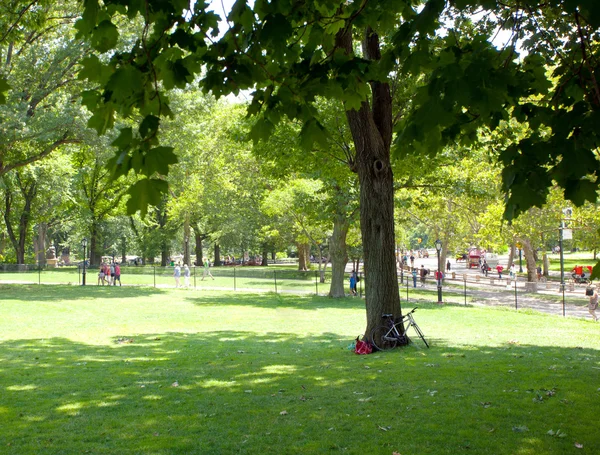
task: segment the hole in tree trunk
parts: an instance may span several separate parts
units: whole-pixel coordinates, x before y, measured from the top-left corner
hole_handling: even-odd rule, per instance
[[[376,172],[381,172],[384,166],[382,162],[383,161],[377,160],[375,161],[374,162],[374,168]]]

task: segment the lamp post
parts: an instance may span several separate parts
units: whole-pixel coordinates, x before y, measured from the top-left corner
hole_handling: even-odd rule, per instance
[[[86,286],[86,256],[87,238],[83,238],[82,240],[83,254],[83,263],[82,282],[82,286]]]
[[[435,247],[437,254],[438,269],[438,273],[436,274],[438,294],[438,304],[442,304],[443,303],[442,296],[442,288],[441,269],[440,260],[441,256],[440,255],[442,248],[442,243],[438,238],[435,242]]]

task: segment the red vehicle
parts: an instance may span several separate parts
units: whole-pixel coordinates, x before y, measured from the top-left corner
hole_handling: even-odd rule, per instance
[[[467,264],[469,269],[473,267],[478,268],[479,268],[480,260],[483,261],[484,256],[485,254],[485,250],[481,250],[477,248],[472,248],[469,250],[468,259],[468,264]]]

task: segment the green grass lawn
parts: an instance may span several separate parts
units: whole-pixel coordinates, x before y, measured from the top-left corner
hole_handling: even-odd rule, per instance
[[[593,253],[589,252],[577,253],[573,253],[565,252],[563,258],[563,265],[565,273],[570,277],[570,272],[576,265],[585,266],[593,266],[597,263],[598,259],[594,260]],[[556,254],[549,255],[550,263],[550,270],[556,271],[560,271],[560,256]]]
[[[346,347],[364,328],[364,301],[356,298],[337,300],[314,296],[258,295],[150,288],[0,285],[0,454],[14,454],[350,454],[591,454],[600,453],[597,431],[600,406],[600,323],[512,310],[429,304],[423,294],[415,318],[433,346],[429,350],[419,345],[366,356],[356,356]]]

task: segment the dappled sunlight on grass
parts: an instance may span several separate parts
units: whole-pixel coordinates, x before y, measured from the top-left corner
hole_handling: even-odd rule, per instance
[[[0,401],[0,435],[10,454],[81,453],[82,446],[91,453],[123,454],[148,453],[159,455],[205,453],[279,454],[284,453],[320,454],[329,452],[386,454],[398,453],[532,455],[537,453],[560,455],[572,451],[574,440],[584,443],[586,453],[600,453],[600,443],[595,436],[595,409],[590,400],[598,400],[597,386],[600,338],[597,327],[582,321],[500,310],[452,306],[420,305],[414,316],[433,346],[429,350],[416,345],[392,351],[358,357],[346,348],[364,328],[364,302],[359,300],[263,295],[197,296],[174,292],[87,305],[64,295],[56,313],[56,301],[49,305],[33,299],[1,308],[9,317],[0,323]],[[547,430],[560,428],[570,436],[564,438],[548,437]],[[32,315],[50,322],[40,327],[30,323]]]

